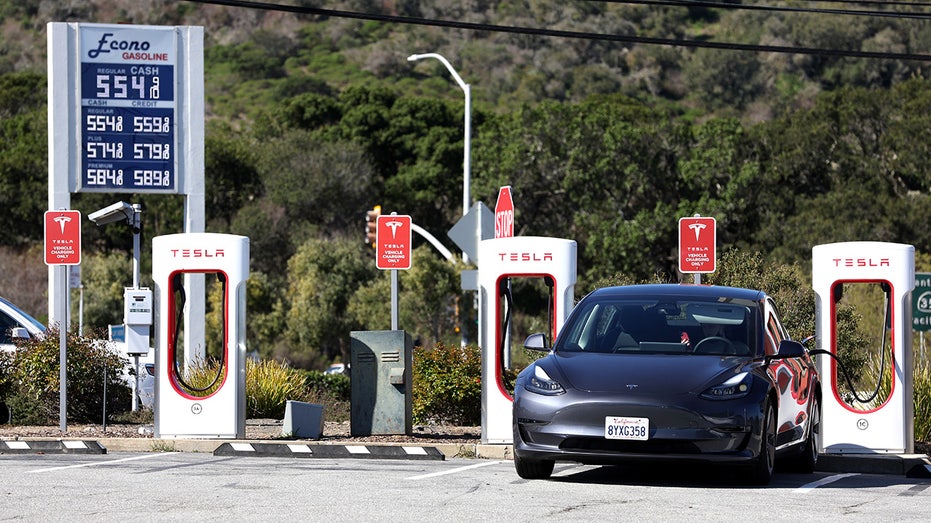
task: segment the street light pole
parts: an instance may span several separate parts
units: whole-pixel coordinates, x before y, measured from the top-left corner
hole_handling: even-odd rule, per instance
[[[471,89],[469,84],[465,83],[457,72],[444,56],[436,53],[428,53],[424,54],[413,54],[406,59],[411,62],[426,58],[433,58],[438,60],[443,63],[464,93],[465,98],[464,119],[464,149],[463,172],[463,190],[462,203],[463,207],[462,214],[464,216],[468,213],[471,206],[470,181],[471,135]],[[468,264],[468,257],[466,253],[463,253],[463,261]]]

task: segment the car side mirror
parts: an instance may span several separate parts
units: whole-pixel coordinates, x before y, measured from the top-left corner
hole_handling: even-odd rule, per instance
[[[523,345],[527,350],[544,351],[549,351],[549,347],[546,339],[546,335],[542,333],[535,333],[528,336],[525,340]]]
[[[783,359],[790,358],[795,358],[804,356],[806,350],[800,342],[793,340],[782,340],[779,345],[777,353],[773,358]]]
[[[30,335],[27,329],[23,327],[15,327],[11,329],[11,338],[18,339],[29,339]]]

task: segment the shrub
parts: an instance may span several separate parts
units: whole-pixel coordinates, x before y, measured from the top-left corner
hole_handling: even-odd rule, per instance
[[[257,362],[249,360],[246,366],[246,387],[247,409],[246,414],[248,418],[262,418],[283,419],[285,411],[286,401],[291,400],[303,401],[307,395],[304,377],[301,372],[275,360],[265,360]]]
[[[925,360],[915,366],[913,381],[914,407],[914,433],[916,441],[923,441],[927,442],[931,441],[931,363]]]
[[[472,426],[481,424],[481,355],[478,347],[470,346],[463,348],[446,346],[439,343],[431,349],[417,347],[414,352],[413,385],[413,422],[418,423],[446,423]]]
[[[100,422],[103,411],[104,386],[106,386],[107,410],[108,415],[130,409],[131,391],[121,377],[127,363],[107,342],[101,339],[70,332],[66,336],[67,356],[67,418],[76,422]],[[21,341],[7,363],[5,371],[0,372],[0,381],[7,382],[0,389],[7,388],[9,392],[7,402],[12,411],[12,421],[21,424],[50,424],[59,419],[60,411],[59,373],[60,339],[57,329],[52,328],[44,338],[35,338]]]
[[[307,389],[307,401],[314,403],[325,405],[325,418],[330,421],[341,422],[350,420],[351,410],[350,404],[351,398],[350,377],[346,374],[325,374],[319,371],[305,371],[305,377]]]

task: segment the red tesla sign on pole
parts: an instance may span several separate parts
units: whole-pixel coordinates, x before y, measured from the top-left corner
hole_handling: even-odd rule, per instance
[[[65,210],[45,211],[45,239],[44,243],[45,261],[46,265],[78,265],[81,261],[81,215],[79,211]]]
[[[377,220],[376,245],[376,267],[383,270],[398,269],[411,269],[411,244],[412,236],[411,217],[407,215],[393,215],[378,215]]]
[[[514,237],[514,206],[512,198],[510,186],[502,186],[499,190],[499,192],[495,207],[495,238]]]
[[[705,217],[696,216],[679,218],[679,270],[683,273],[711,273],[715,271],[716,257],[716,220],[712,217]]]

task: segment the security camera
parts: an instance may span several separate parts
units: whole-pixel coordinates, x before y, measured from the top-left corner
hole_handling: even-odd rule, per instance
[[[135,211],[132,205],[121,201],[113,204],[100,210],[94,212],[88,215],[88,218],[94,222],[98,226],[125,220],[131,224]]]

